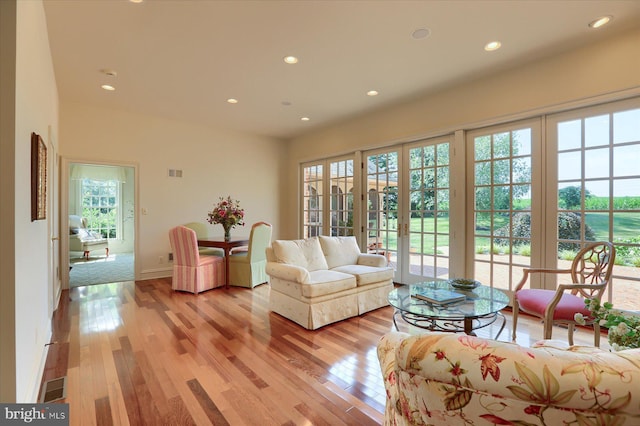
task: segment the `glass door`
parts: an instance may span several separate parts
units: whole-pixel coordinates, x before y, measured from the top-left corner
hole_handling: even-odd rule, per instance
[[[302,220],[303,238],[307,238],[321,235],[323,231],[323,223],[322,219],[323,213],[323,164],[310,164],[302,167]]]
[[[406,215],[406,219],[403,224],[402,258],[408,260],[402,262],[402,276],[404,284],[437,279],[446,279],[450,277],[450,226],[450,161],[451,137],[423,141],[406,146],[404,152],[406,158],[408,179],[405,180],[407,189],[402,191]]]
[[[539,263],[541,239],[539,235],[542,229],[540,200],[543,175],[536,164],[540,164],[540,120],[532,120],[527,122],[513,123],[467,133],[467,159],[470,172],[467,183],[468,228],[467,241],[468,258],[473,260],[471,275],[484,284],[510,292],[522,277],[522,269]],[[538,286],[539,282],[533,281],[531,286]]]
[[[401,215],[399,197],[399,189],[401,150],[394,150],[369,153],[365,156],[364,169],[364,184],[366,188],[363,197],[366,201],[366,214],[364,227],[366,239],[367,252],[382,254],[386,256],[391,265],[395,269],[394,282],[402,282],[401,271],[397,266],[401,258],[399,251],[399,246]]]
[[[354,236],[354,160],[351,158],[347,159],[331,161],[329,165],[330,173],[329,179],[330,195],[330,204],[329,208],[330,218],[330,228],[329,235],[334,236]]]
[[[548,242],[549,264],[557,264],[559,268],[567,267],[577,251],[588,242],[605,240],[613,242],[617,250],[612,280],[607,288],[606,300],[612,302],[616,308],[635,311],[640,309],[640,157],[640,99],[636,99],[578,110],[551,116],[547,127],[549,143],[548,158],[550,177],[548,185],[549,205],[547,222],[556,225],[549,227]],[[555,288],[556,282],[549,282],[546,287]],[[566,279],[560,278],[557,283],[566,283]]]

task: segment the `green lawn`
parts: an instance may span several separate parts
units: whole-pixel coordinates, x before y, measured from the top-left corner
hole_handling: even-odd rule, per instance
[[[615,231],[613,236],[617,239],[621,239],[626,240],[636,238],[640,235],[640,214],[620,213],[614,217],[614,225]],[[609,240],[609,218],[607,213],[586,213],[586,223],[591,227],[595,234],[597,239],[602,240]]]
[[[416,218],[411,219],[410,228],[411,232],[410,243],[413,250],[427,254],[435,254],[434,241],[437,241],[438,248],[449,246],[449,221],[447,217],[442,217],[437,220],[438,226],[438,234],[433,236],[436,221],[432,218],[428,218],[424,219]],[[614,236],[617,239],[627,240],[638,237],[640,233],[640,213],[638,214],[622,214],[616,215],[614,227],[616,229]],[[609,221],[607,213],[585,213],[587,223],[595,233],[596,239],[609,240]],[[388,248],[391,250],[397,250],[397,241],[394,237],[389,243]],[[495,222],[496,227],[504,226],[507,222],[506,217],[502,223]],[[420,231],[430,233],[421,239]],[[489,228],[489,224],[478,223],[481,227]]]

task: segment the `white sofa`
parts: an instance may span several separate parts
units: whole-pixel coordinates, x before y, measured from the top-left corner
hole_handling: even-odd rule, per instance
[[[387,260],[383,255],[361,253],[355,237],[333,237],[321,236],[300,240],[275,240],[267,250],[267,260],[266,271],[270,278],[270,309],[308,329],[314,329],[388,305],[388,294],[393,288],[393,269],[388,266]]]

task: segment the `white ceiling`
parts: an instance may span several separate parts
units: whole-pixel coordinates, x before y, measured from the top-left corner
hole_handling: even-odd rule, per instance
[[[287,139],[318,126],[322,126],[490,73],[602,39],[640,25],[640,0],[617,1],[518,1],[383,1],[277,1],[147,0],[138,4],[123,0],[44,0],[48,29],[60,100],[133,111]],[[602,15],[613,15],[612,23],[598,30],[589,29],[587,23]],[[500,39],[503,48],[491,53],[483,51],[484,44]],[[419,28],[428,28],[432,33],[425,39],[413,39],[412,32]],[[297,65],[286,65],[282,59],[289,54],[301,58]],[[114,92],[103,91],[100,86],[107,83],[117,87]],[[104,68],[117,71],[117,78],[101,73]],[[365,96],[373,88],[381,93],[375,97]],[[230,97],[240,100],[235,106],[225,102]],[[311,121],[300,121],[306,115]]]

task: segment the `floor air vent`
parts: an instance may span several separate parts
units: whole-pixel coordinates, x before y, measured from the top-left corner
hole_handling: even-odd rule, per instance
[[[56,378],[48,381],[44,383],[42,392],[41,393],[41,398],[40,403],[45,403],[52,402],[66,398],[66,386],[67,378],[65,375],[64,377]]]

